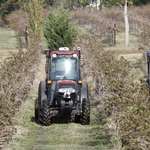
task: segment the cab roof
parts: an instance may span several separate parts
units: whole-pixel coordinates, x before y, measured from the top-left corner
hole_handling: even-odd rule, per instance
[[[53,51],[51,52],[50,53],[50,58],[53,54],[62,55],[70,55],[77,54],[79,58],[79,52],[75,51]]]

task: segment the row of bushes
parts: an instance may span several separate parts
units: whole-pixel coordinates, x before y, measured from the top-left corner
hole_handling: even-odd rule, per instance
[[[83,35],[78,38],[77,45],[80,45],[83,58],[84,64],[88,69],[87,76],[93,76],[93,81],[95,81],[95,89],[97,89],[101,99],[102,96],[104,102],[107,115],[111,117],[115,122],[120,134],[120,138],[122,141],[122,146],[128,149],[150,149],[149,144],[150,146],[150,117],[149,119],[150,113],[150,104],[148,103],[149,97],[149,92],[147,83],[141,79],[140,83],[134,81],[134,76],[131,72],[130,64],[127,60],[122,57],[119,59],[116,54],[115,54],[103,49],[98,39],[94,34],[93,36],[87,35]]]
[[[101,36],[108,44],[112,45],[113,35],[114,24],[116,24],[116,29],[117,32],[121,32],[124,31],[125,25],[124,20],[124,16],[123,9],[120,7],[112,7],[110,8],[106,8],[102,11],[96,11],[89,9],[78,9],[77,11],[73,11],[72,21],[76,21],[78,25],[83,26],[88,29],[89,29],[93,32]],[[134,7],[136,6],[130,7],[128,9],[128,17],[129,21],[130,33],[133,34],[137,35],[140,37],[144,35],[143,33],[147,33],[146,34],[148,33],[142,30],[147,30],[149,27],[150,5],[146,6],[142,6]],[[140,46],[142,49],[144,48],[143,44],[139,41]],[[143,49],[145,50],[147,50],[147,49]]]
[[[40,59],[42,51],[41,42],[41,36],[42,30],[41,23],[43,11],[43,1],[38,0],[34,1],[30,1],[24,5],[26,12],[25,12],[21,10],[18,11],[13,13],[15,15],[10,15],[9,20],[10,25],[19,36],[23,36],[24,35],[25,27],[27,27],[29,32],[27,39],[29,36],[29,42],[26,43],[26,53],[21,50],[22,45],[20,37],[18,39],[18,44],[20,49],[18,53],[14,54],[12,52],[11,57],[5,59],[2,63],[0,67],[0,82],[1,80],[0,87],[0,110],[1,114],[0,119],[0,149],[1,148],[3,144],[1,141],[4,142],[10,138],[14,132],[15,128],[14,127],[14,119],[16,116],[16,112],[18,112],[18,109],[23,100],[26,98],[28,92],[38,70],[39,62],[40,64],[41,59]]]
[[[3,146],[4,142],[10,138],[14,132],[15,131],[14,124],[14,120],[15,114],[18,110],[20,105],[22,102],[26,97],[32,83],[38,70],[38,66],[40,62],[41,47],[40,47],[38,43],[35,42],[27,51],[28,52],[24,52],[21,50],[17,53],[12,53],[10,57],[7,58],[1,63],[0,68],[0,115],[1,113],[0,120],[0,148]]]
[[[122,57],[123,58],[118,59],[117,55],[103,50],[100,43],[95,36],[83,35],[85,36],[80,37],[78,43],[82,47],[82,51],[84,57],[85,65],[91,70],[87,73],[93,76],[95,83],[95,89],[100,95],[104,101],[106,111],[111,117],[115,122],[120,134],[120,138],[125,149],[150,149],[149,144],[150,146],[150,125],[150,117],[149,119],[150,114],[149,110],[150,106],[149,101],[149,91],[147,83],[141,78],[140,83],[134,81],[134,76],[131,72],[130,63]],[[101,37],[104,37],[110,28],[113,29],[113,25],[112,22],[117,24],[117,32],[124,30],[124,22],[123,13],[120,8],[111,8],[106,10],[102,12],[98,12],[89,10],[81,10],[74,13],[74,19],[83,20],[83,25],[86,19],[85,25],[91,23],[93,27]],[[143,51],[145,64],[146,62],[146,53],[150,48],[149,41],[150,37],[149,18],[149,6],[143,6],[139,7],[132,7],[128,9],[128,13],[130,28],[130,32],[139,36],[138,45],[139,49]],[[90,14],[91,16],[87,15]]]

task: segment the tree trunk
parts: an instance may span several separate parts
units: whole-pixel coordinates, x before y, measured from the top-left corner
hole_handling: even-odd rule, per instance
[[[100,0],[97,0],[97,10],[99,10],[100,4]]]
[[[125,0],[124,3],[124,11],[125,25],[125,47],[129,47],[129,25],[127,13],[127,0]]]

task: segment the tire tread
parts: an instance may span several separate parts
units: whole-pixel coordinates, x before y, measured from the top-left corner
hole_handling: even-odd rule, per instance
[[[84,97],[82,105],[82,125],[89,125],[90,123],[90,103],[89,99],[85,99]]]

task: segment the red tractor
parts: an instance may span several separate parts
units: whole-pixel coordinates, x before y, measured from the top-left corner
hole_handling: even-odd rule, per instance
[[[80,49],[79,47],[74,51],[69,51],[69,48],[65,47],[61,47],[58,51],[48,51],[46,55],[46,77],[45,81],[40,81],[37,100],[35,100],[35,118],[37,122],[38,123],[44,125],[50,125],[52,122],[52,118],[55,117],[68,118],[72,116],[73,115],[75,115],[75,122],[80,122],[84,125],[88,125],[90,122],[90,101],[88,97],[88,85],[86,81],[81,79],[80,66],[80,61],[81,57],[80,53]]]

